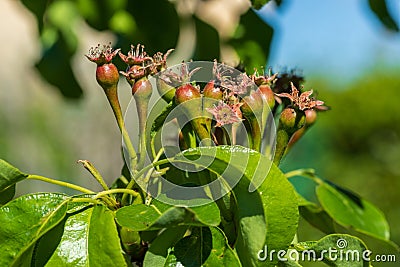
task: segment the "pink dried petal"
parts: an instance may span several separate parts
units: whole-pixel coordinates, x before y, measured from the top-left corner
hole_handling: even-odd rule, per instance
[[[236,111],[237,107],[232,107],[221,101],[213,108],[206,108],[206,110],[212,114],[217,122],[216,127],[220,127],[224,125],[229,124],[235,123],[241,121],[241,119],[238,115]]]

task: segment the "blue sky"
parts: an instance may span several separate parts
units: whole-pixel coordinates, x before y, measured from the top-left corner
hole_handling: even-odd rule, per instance
[[[276,29],[273,41],[269,64],[275,69],[281,67],[298,67],[306,75],[330,73],[334,79],[341,78],[347,80],[365,72],[375,66],[382,65],[400,66],[400,34],[392,34],[386,31],[368,9],[367,0],[303,0],[299,1],[291,0],[285,0],[281,10],[276,12],[267,7],[262,9],[261,13],[268,22]],[[400,23],[400,0],[389,0],[388,4],[393,17]]]

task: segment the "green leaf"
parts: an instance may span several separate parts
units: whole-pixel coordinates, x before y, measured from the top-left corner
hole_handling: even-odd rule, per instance
[[[149,121],[153,121],[152,125],[151,126],[150,135],[152,139],[156,134],[166,122],[166,120],[171,111],[176,107],[176,105],[173,100],[166,105],[162,102],[157,102],[157,103],[153,108],[149,116]],[[153,120],[152,116],[157,115],[157,117]]]
[[[299,209],[301,216],[309,223],[321,231],[326,234],[331,234],[335,232],[333,220],[322,208],[318,208],[317,206],[300,206]]]
[[[144,266],[152,267],[165,266],[169,252],[178,241],[183,237],[187,230],[189,226],[183,226],[177,227],[169,228],[164,231],[152,242],[150,247],[148,251],[146,252],[144,260],[143,265]]]
[[[255,68],[259,68],[265,66],[268,58],[273,33],[273,29],[255,13],[254,9],[250,9],[245,14],[241,16],[239,25],[236,31],[236,35],[230,40],[231,45],[234,47],[247,71],[249,72],[253,72]]]
[[[65,218],[58,224],[49,231],[42,236],[36,243],[32,254],[32,258],[30,262],[29,266],[33,267],[37,267],[44,266],[48,261],[56,249],[61,240],[63,234],[66,218]]]
[[[23,196],[12,201],[0,208],[0,249],[1,253],[0,262],[0,266],[16,266],[21,259],[26,257],[25,252],[32,248],[32,245],[43,235],[58,224],[65,216],[67,209],[68,197],[62,194],[48,193],[38,193]]]
[[[221,230],[216,227],[202,227],[193,229],[191,235],[180,240],[175,246],[173,251],[168,258],[167,266],[175,266],[179,263],[184,266],[188,266],[192,267],[199,266],[207,266],[211,267],[218,266],[241,266],[240,262],[237,256],[227,243],[226,238]]]
[[[0,206],[5,204],[9,202],[9,201],[13,199],[13,198],[15,194],[16,186],[15,184],[8,187],[2,191],[0,191]]]
[[[123,254],[116,226],[114,220],[113,212],[109,210],[104,206],[100,205],[88,208],[78,213],[70,215],[65,222],[64,232],[61,241],[46,266],[107,266],[127,266]]]
[[[396,22],[390,14],[388,10],[387,5],[385,0],[369,0],[368,2],[371,10],[377,17],[380,21],[387,29],[395,32],[399,32],[399,27]]]
[[[297,231],[299,216],[297,195],[292,185],[278,167],[273,163],[266,179],[258,190],[260,192],[265,212],[267,228],[267,235],[265,245],[270,249],[274,249],[277,251],[286,249],[291,243]]]
[[[210,25],[196,17],[197,16],[193,16],[195,24],[196,30],[196,45],[194,55],[194,60],[207,60],[214,59],[219,60],[220,56],[220,44],[219,35],[216,29]]]
[[[298,219],[298,210],[297,197],[292,186],[281,171],[266,157],[255,151],[239,146],[219,146],[217,147],[204,147],[189,149],[175,156],[175,159],[189,164],[195,162],[197,166],[202,166],[223,177],[224,181],[232,187],[236,200],[236,206],[235,217],[238,236],[235,247],[243,264],[254,265],[259,264],[256,253],[263,248],[265,242],[272,248],[283,249],[288,247],[296,232]],[[254,190],[256,185],[260,185],[259,190]],[[235,185],[235,180],[239,179],[239,183]]]
[[[252,7],[256,9],[260,9],[271,0],[251,0]]]
[[[353,236],[344,234],[333,234],[324,237],[317,242],[302,242],[295,245],[295,249],[299,251],[299,255],[300,259],[304,258],[306,260],[315,262],[315,260],[322,261],[331,266],[340,267],[369,267],[369,262],[364,260],[363,256],[368,247],[359,239]]]
[[[313,226],[321,231],[326,234],[331,234],[335,233],[334,223],[332,218],[324,211],[322,207],[315,203],[307,200],[302,196],[298,194],[299,207],[299,211],[302,217],[309,223]]]
[[[120,208],[116,213],[116,217],[117,223],[121,226],[126,227],[134,231],[142,231],[153,230],[176,226],[183,225],[201,226],[206,225],[217,226],[220,222],[220,217],[219,210],[215,203],[212,202],[202,206],[186,208],[184,207],[174,207],[155,201],[156,205],[153,204],[149,206],[144,204],[133,205]]]
[[[23,173],[19,170],[7,162],[1,159],[0,160],[0,193],[2,196],[4,190],[18,182],[23,180],[27,178],[28,176],[27,174]]]
[[[337,186],[332,186],[326,183],[322,183],[317,186],[316,191],[319,201],[324,209],[336,222],[345,227],[351,227],[358,231],[374,237],[386,240],[389,240],[389,226],[382,212],[372,204],[365,200],[360,198],[347,190],[341,189]]]

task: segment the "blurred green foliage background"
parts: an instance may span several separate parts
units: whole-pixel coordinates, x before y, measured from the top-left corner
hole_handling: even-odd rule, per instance
[[[178,1],[154,0],[150,1],[104,0],[58,0],[54,1],[4,0],[0,3],[1,63],[0,71],[1,86],[0,95],[0,156],[24,171],[75,182],[99,190],[82,167],[75,163],[79,159],[88,159],[98,168],[109,183],[119,176],[122,165],[119,133],[103,94],[95,82],[94,73],[95,67],[83,57],[92,45],[111,42],[125,51],[130,49],[130,44],[143,43],[150,53],[177,47],[170,60],[170,65],[187,59],[202,60],[220,59],[230,64],[239,64],[239,57],[248,70],[264,65],[269,56],[271,42],[279,30],[270,26],[251,9],[248,1],[239,1],[235,4],[228,5],[223,0],[207,1]],[[306,88],[313,88],[332,110],[319,115],[318,122],[294,148],[287,157],[282,166],[286,170],[297,168],[315,168],[318,175],[333,181],[356,192],[383,210],[392,228],[392,240],[400,245],[400,211],[398,207],[400,184],[400,109],[398,103],[400,96],[400,65],[389,68],[382,66],[369,70],[350,82],[338,83],[327,74],[307,77]],[[398,26],[389,14],[384,1],[369,0],[371,10],[387,30],[394,33],[398,32]],[[35,182],[23,182],[17,186],[18,194],[35,191],[63,191],[63,188]],[[121,81],[120,98],[123,109],[127,106],[131,98],[129,86]],[[322,233],[307,231],[299,239],[318,238]],[[303,190],[311,190],[298,179],[295,184]],[[273,1],[277,10],[284,1]]]

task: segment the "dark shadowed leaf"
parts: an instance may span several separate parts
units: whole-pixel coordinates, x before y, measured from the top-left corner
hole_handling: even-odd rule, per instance
[[[35,267],[45,266],[48,261],[56,249],[61,240],[63,234],[66,218],[64,218],[61,222],[41,237],[36,243],[33,250],[31,264],[30,266]]]
[[[216,227],[201,227],[192,229],[192,234],[180,240],[175,246],[173,251],[168,257],[166,266],[175,266],[179,263],[184,266],[198,267],[203,266],[211,267],[216,266],[241,266],[240,262],[237,256],[227,243],[226,238],[221,230]]]
[[[75,51],[70,48],[62,34],[59,34],[59,38],[50,48],[45,51],[41,60],[36,64],[36,68],[37,68],[44,79],[51,84],[55,86],[59,89],[63,96],[74,99],[82,97],[83,92],[81,88],[76,80],[71,67],[71,58]]]
[[[149,0],[145,1],[136,0],[132,1],[127,1],[127,9],[128,13],[132,14],[135,20],[137,27],[137,31],[131,37],[130,42],[140,40],[140,42],[146,46],[146,50],[149,54],[153,54],[159,51],[164,52],[172,48],[176,47],[177,40],[179,35],[179,19],[174,4],[169,1],[163,0]]]
[[[183,237],[187,230],[189,226],[183,226],[177,227],[169,228],[165,230],[152,242],[150,247],[146,254],[144,259],[143,266],[153,267],[164,266],[166,265],[167,258],[171,250],[178,241]]]
[[[16,185],[15,184],[8,187],[2,191],[0,191],[0,206],[5,204],[11,200],[12,200],[15,194]]]
[[[368,0],[369,6],[371,10],[377,17],[380,21],[387,29],[392,31],[399,32],[399,27],[397,23],[393,18],[389,12],[387,7],[386,0]]]
[[[251,0],[252,7],[254,7],[256,9],[261,9],[264,5],[270,1],[271,0]]]
[[[326,234],[331,234],[335,233],[334,222],[332,218],[324,211],[322,207],[315,203],[307,200],[302,196],[298,193],[299,205],[299,211],[301,216],[309,223],[313,226],[321,231]]]
[[[219,35],[216,29],[210,25],[196,17],[197,16],[192,16],[195,22],[196,32],[196,45],[195,52],[193,58],[195,60],[212,60],[216,59],[219,60],[220,56],[220,48]]]

